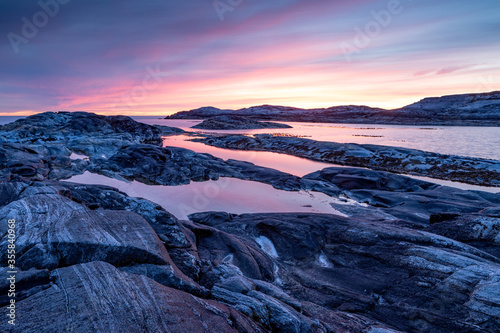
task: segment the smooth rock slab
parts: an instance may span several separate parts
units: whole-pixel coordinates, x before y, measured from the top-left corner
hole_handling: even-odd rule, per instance
[[[104,262],[94,262],[55,270],[51,276],[55,280],[52,287],[17,303],[17,317],[15,326],[8,325],[6,320],[1,320],[0,331],[29,333],[70,332],[74,333],[103,332],[111,333],[160,332],[262,332],[258,325],[235,310],[214,301],[203,300],[186,293],[163,286],[144,276],[125,273]],[[0,317],[6,318],[7,308],[0,308]]]
[[[58,194],[39,194],[15,201],[0,209],[0,230],[4,236],[0,242],[1,258],[2,262],[6,262],[7,246],[8,244],[6,234],[8,219],[16,219],[17,236],[16,247],[18,256],[17,263],[18,267],[25,270],[32,268],[49,269],[81,263],[102,260],[117,266],[121,266],[133,263],[146,263],[163,265],[170,262],[169,256],[158,237],[148,223],[140,216],[132,212],[103,210],[93,211]]]
[[[498,258],[483,251],[451,239],[423,231],[403,227],[396,221],[375,221],[341,217],[333,215],[292,213],[284,214],[245,214],[224,218],[222,213],[196,213],[189,217],[194,225],[202,224],[209,226],[212,235],[216,235],[215,229],[227,239],[234,237],[248,248],[256,249],[256,238],[265,237],[276,251],[277,257],[268,253],[268,257],[280,269],[275,271],[275,279],[263,278],[293,298],[300,301],[304,310],[312,309],[315,314],[308,318],[319,319],[323,327],[337,327],[336,319],[343,314],[352,313],[379,321],[379,325],[408,332],[498,332],[500,301],[498,294],[500,267]],[[221,289],[214,288],[213,292],[227,303],[243,306],[240,310],[250,314],[259,298],[253,297],[246,286],[230,284],[228,279],[216,285],[233,293],[219,293]],[[207,259],[209,254],[217,252],[219,258],[235,256],[239,249],[223,248],[213,239],[198,237],[203,240],[203,251],[199,252],[200,258]],[[239,268],[245,277],[251,277],[240,261],[232,260],[232,264]],[[342,325],[353,328],[358,325],[343,321]],[[303,306],[306,301],[316,306]],[[261,256],[267,252],[262,247]]]

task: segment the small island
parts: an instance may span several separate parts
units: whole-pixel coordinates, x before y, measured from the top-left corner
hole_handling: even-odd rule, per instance
[[[258,121],[250,118],[233,115],[220,115],[211,117],[196,125],[191,127],[196,129],[219,130],[229,130],[252,129],[263,129],[286,128],[292,128],[291,126],[284,124],[272,122]]]

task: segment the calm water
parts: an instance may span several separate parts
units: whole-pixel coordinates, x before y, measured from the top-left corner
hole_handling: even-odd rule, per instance
[[[186,130],[204,132],[246,134],[275,133],[284,133],[292,135],[305,136],[315,140],[346,143],[372,144],[404,147],[445,154],[500,160],[500,127],[455,127],[421,126],[375,125],[349,124],[311,123],[284,122],[294,128],[288,129],[231,130],[222,131],[218,130],[198,130],[189,128],[199,123],[201,120],[169,120],[150,117],[136,117],[138,121],[150,124],[158,124],[168,126],[179,127]]]
[[[0,125],[4,125],[22,118],[24,118],[25,117],[13,116],[0,116]]]
[[[208,153],[214,156],[225,160],[232,159],[250,162],[262,166],[274,169],[301,177],[313,172],[329,167],[347,167],[333,164],[318,162],[294,156],[269,152],[235,150],[225,149],[206,145],[202,143],[189,141],[192,137],[190,136],[181,135],[177,136],[165,137],[163,142],[164,146],[169,146],[180,147],[192,150],[199,153]],[[468,190],[486,191],[492,193],[496,193],[500,192],[499,187],[485,187],[450,181],[418,176],[408,175],[410,177],[442,185]]]
[[[198,212],[213,211],[223,211],[236,214],[249,213],[294,212],[309,212],[334,214],[346,216],[332,208],[330,202],[345,203],[322,193],[301,191],[294,192],[278,190],[267,184],[231,178],[221,178],[217,181],[193,182],[188,185],[176,186],[169,186],[147,185],[136,181],[126,182],[96,174],[86,172],[82,175],[74,176],[66,181],[84,184],[91,184],[112,186],[132,197],[140,197],[156,203],[180,219],[187,219],[187,215]]]
[[[253,134],[262,133],[285,133],[310,137],[317,140],[342,142],[365,143],[398,146],[450,154],[493,159],[500,159],[500,127],[419,127],[380,125],[365,125],[298,123],[292,122],[286,123],[296,128],[271,130],[267,129],[253,130],[202,131],[189,128],[201,122],[200,120],[167,120],[154,117],[138,117],[137,120],[149,124],[159,124],[167,126],[178,127],[189,131],[219,133]],[[313,161],[284,154],[223,149],[189,141],[193,137],[183,135],[164,137],[164,146],[172,146],[185,148],[200,153],[207,153],[225,160],[230,159],[240,160],[275,169],[301,177],[312,172],[337,165]],[[476,190],[494,193],[500,192],[498,187],[485,187],[450,181],[409,175],[411,177],[438,184],[468,190]],[[456,138],[454,142],[451,138]]]
[[[325,168],[334,166],[332,164],[313,161],[289,155],[270,152],[263,152],[223,149],[203,144],[204,143],[188,141],[194,137],[189,136],[180,135],[176,136],[165,137],[163,144],[165,146],[182,147],[200,153],[207,153],[219,158],[226,160],[231,159],[245,161],[261,166],[271,168],[300,177]]]

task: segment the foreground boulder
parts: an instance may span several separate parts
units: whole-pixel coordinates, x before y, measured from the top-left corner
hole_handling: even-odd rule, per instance
[[[258,332],[264,332],[255,322],[229,307],[213,301],[200,299],[189,294],[163,286],[144,276],[121,272],[111,265],[103,262],[93,262],[55,270],[50,274],[50,287],[16,303],[16,326],[8,326],[3,319],[1,325],[3,331],[9,328],[9,332],[35,333],[70,332],[80,333],[95,332]],[[0,311],[0,316],[5,319],[9,309],[3,307]]]
[[[129,202],[128,210],[134,210],[139,213],[123,210],[124,206],[117,205],[111,209],[90,209],[87,205],[70,200],[71,194],[67,187],[56,184],[39,184],[35,186],[15,185],[19,183],[0,184],[1,192],[12,195],[0,210],[0,230],[3,236],[0,238],[1,260],[7,262],[9,240],[7,232],[7,221],[13,218],[16,222],[16,265],[19,269],[27,271],[31,269],[49,270],[94,261],[104,261],[121,268],[126,267],[130,270],[149,277],[167,285],[199,295],[205,294],[205,290],[181,272],[172,261],[162,241],[151,226],[146,219],[139,215],[143,210]],[[152,213],[145,215],[148,219],[157,224],[169,217],[160,210],[156,214]],[[164,228],[178,233],[171,236],[174,240],[182,241],[182,230],[175,227],[175,220]],[[108,190],[108,201],[113,199]],[[115,199],[121,196],[115,195]]]
[[[166,264],[169,260],[168,255],[157,236],[147,222],[138,215],[123,211],[92,211],[85,207],[57,194],[40,194],[15,201],[0,209],[0,217],[3,222],[9,219],[17,220],[18,228],[16,243],[17,250],[20,255],[17,259],[18,267],[25,270],[32,268],[45,268],[52,269],[91,261],[102,260],[120,266],[136,262],[145,262],[157,264]],[[0,243],[2,251],[1,259],[6,262],[8,240],[4,237]],[[2,233],[6,233],[6,225],[2,224]]]
[[[236,216],[227,215],[225,221],[220,213],[201,213],[190,216],[193,222],[200,223],[233,237],[249,249],[243,252],[241,247],[222,247],[228,242],[221,240],[207,243],[203,240],[215,233],[205,233],[205,237],[197,237],[200,246],[206,247],[210,243],[215,251],[199,252],[200,258],[231,267],[236,266],[232,274],[227,273],[212,288],[212,292],[220,299],[250,313],[245,307],[254,309],[264,298],[251,290],[266,290],[243,282],[235,283],[234,279],[242,275],[250,278],[247,262],[240,259],[245,254],[255,258],[250,250],[260,249],[275,266],[271,274],[263,277],[282,293],[267,291],[281,303],[280,311],[293,313],[290,308],[297,307],[307,316],[320,320],[320,324],[333,331],[339,330],[342,325],[352,325],[350,331],[356,331],[354,323],[335,321],[347,313],[379,321],[378,325],[403,331],[444,332],[494,332],[500,324],[500,259],[488,253],[457,241],[427,232],[404,228],[397,222],[375,222],[323,214],[247,214]],[[300,321],[303,326],[308,321]]]

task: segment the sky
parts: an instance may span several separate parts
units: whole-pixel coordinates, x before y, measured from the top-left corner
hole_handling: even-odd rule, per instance
[[[88,111],[103,114],[164,115],[205,106],[234,109],[265,104],[313,108],[341,105],[366,105],[391,109],[401,107],[426,97],[500,90],[500,0],[375,0],[313,0],[150,0],[146,1],[108,0],[33,0],[13,1],[0,0],[0,115],[26,115],[46,111]]]

